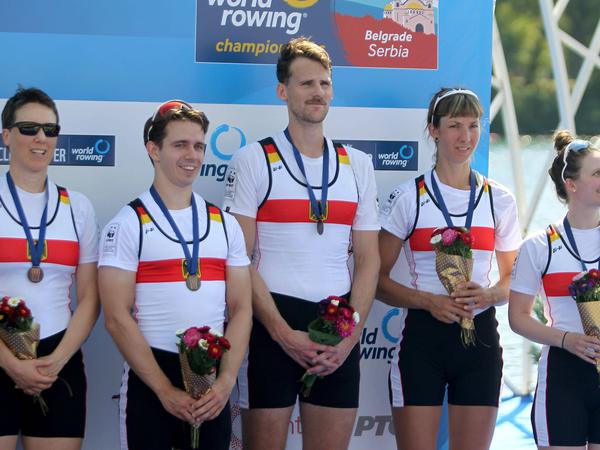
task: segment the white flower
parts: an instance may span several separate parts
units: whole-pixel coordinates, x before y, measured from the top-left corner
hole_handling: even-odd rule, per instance
[[[209,333],[217,337],[221,337],[223,336],[220,332],[216,330],[211,328],[209,331]]]
[[[337,300],[332,299],[330,302],[331,304],[335,306],[339,306],[339,301]]]
[[[432,236],[430,242],[433,245],[435,245],[441,242],[442,238],[441,234],[437,234],[437,235]]]
[[[585,271],[583,271],[579,273],[574,277],[573,277],[572,281],[577,281],[583,278],[589,272]]]
[[[178,329],[175,334],[176,334],[176,336],[180,337],[184,335],[186,330],[184,329]]]
[[[353,320],[355,324],[358,324],[360,320],[360,314],[356,311],[355,311],[352,316]]]
[[[208,350],[208,341],[205,339],[200,339],[198,343],[198,346],[204,350]]]
[[[14,307],[13,308],[18,306],[21,300],[20,298],[16,297],[11,297],[7,302],[10,307]]]

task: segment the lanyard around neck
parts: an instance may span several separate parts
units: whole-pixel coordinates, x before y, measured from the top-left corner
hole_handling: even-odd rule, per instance
[[[39,267],[41,262],[42,257],[45,244],[45,239],[47,224],[47,215],[49,195],[48,190],[48,182],[47,177],[45,183],[45,202],[43,211],[40,222],[37,242],[35,242],[32,236],[30,227],[26,217],[14,182],[9,172],[7,172],[6,177],[9,190],[17,211],[20,221],[25,232],[29,247],[33,267]]]
[[[567,239],[572,249],[580,263],[584,272],[587,271],[587,268],[579,253],[575,239],[567,216],[563,220],[563,225]],[[600,270],[600,260],[598,263],[598,267]]]
[[[312,213],[317,221],[317,229],[319,234],[323,234],[323,221],[325,220],[327,204],[329,176],[329,155],[327,142],[324,137],[324,150],[322,160],[321,200],[317,201],[313,188],[307,178],[305,169],[300,152],[293,142],[288,128],[286,128],[284,132],[285,135],[292,147],[295,159],[300,170],[305,179]]]
[[[436,181],[434,172],[432,169],[431,176],[431,184],[434,195],[448,227],[453,227],[454,225],[440,190]],[[470,229],[475,205],[476,183],[475,175],[472,169],[470,172],[469,177],[470,191],[469,200],[465,224],[465,228]]]
[[[193,229],[192,248],[192,253],[191,255],[186,241],[170,213],[153,184],[150,189],[150,194],[173,229],[182,248],[186,259],[186,266],[189,274],[193,276],[198,273],[199,236],[198,213],[194,194],[192,192],[191,201]]]

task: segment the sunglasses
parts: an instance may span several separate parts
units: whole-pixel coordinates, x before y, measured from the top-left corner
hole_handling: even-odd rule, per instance
[[[564,183],[566,183],[565,175],[565,171],[568,165],[567,160],[568,155],[569,151],[578,152],[585,150],[592,144],[588,141],[579,139],[575,139],[568,144],[565,149],[563,153],[563,167],[561,173],[561,178]]]
[[[54,138],[58,136],[60,131],[60,125],[56,124],[48,123],[42,124],[35,122],[17,122],[12,125],[7,129],[17,128],[22,135],[29,136],[36,136],[41,128],[42,129],[46,137]]]
[[[172,110],[193,110],[193,107],[185,101],[173,99],[163,103],[159,106],[155,112],[152,117],[152,124],[149,128],[147,134],[147,138],[148,140],[155,121],[157,117],[162,117],[168,112]]]

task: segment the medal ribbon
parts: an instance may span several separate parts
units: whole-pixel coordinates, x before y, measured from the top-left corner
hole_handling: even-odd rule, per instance
[[[322,222],[324,218],[326,209],[328,193],[329,163],[328,146],[324,137],[324,146],[321,191],[321,201],[317,201],[312,187],[308,181],[300,152],[292,141],[288,128],[286,128],[284,132],[285,135],[292,147],[295,159],[301,172],[305,179],[312,212],[316,216],[318,221]]]
[[[431,184],[435,198],[443,215],[448,227],[452,227],[454,226],[453,222],[435,178],[433,171],[431,173]],[[470,229],[475,206],[476,180],[473,170],[470,170],[469,178],[470,190],[469,200],[465,224],[465,228]]]
[[[49,197],[48,188],[48,182],[47,177],[45,183],[45,204],[40,222],[38,238],[37,243],[35,243],[32,236],[30,227],[27,220],[13,180],[9,172],[7,172],[6,177],[10,193],[18,213],[19,219],[25,232],[31,254],[32,267],[39,267],[40,265],[45,243],[45,239],[47,223],[47,213]]]
[[[563,224],[565,231],[566,236],[571,248],[576,255],[581,265],[584,272],[586,272],[587,268],[581,257],[577,247],[577,245],[569,222],[567,216],[563,220]],[[598,267],[600,270],[600,260],[598,263]]]
[[[171,226],[176,235],[185,255],[186,265],[189,275],[196,275],[198,272],[199,236],[198,213],[194,194],[192,192],[191,202],[192,212],[193,230],[192,253],[191,255],[187,243],[169,211],[153,185],[150,187],[150,194]]]

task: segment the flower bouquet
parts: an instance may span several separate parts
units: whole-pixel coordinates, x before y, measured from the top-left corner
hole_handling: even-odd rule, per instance
[[[30,310],[22,298],[4,296],[0,304],[0,338],[8,348],[19,360],[37,359],[37,348],[40,338],[40,327],[38,323],[33,322],[33,318]],[[33,400],[39,403],[42,412],[45,416],[48,410],[48,406],[40,395],[35,395]]]
[[[179,356],[185,389],[193,398],[197,399],[209,392],[216,379],[217,371],[217,365],[223,354],[231,348],[229,341],[217,331],[205,326],[200,328],[192,327],[177,333],[179,340],[177,345],[179,350]],[[191,440],[192,448],[196,449],[199,445],[199,425],[192,425]]]
[[[580,273],[573,278],[572,282],[568,287],[570,293],[576,303],[585,333],[590,336],[595,336],[600,338],[600,271],[597,269],[592,269]],[[600,358],[596,358],[596,369],[600,377]]]
[[[326,299],[320,301],[318,307],[318,317],[308,324],[308,333],[311,340],[316,343],[334,346],[338,344],[343,339],[351,335],[355,326],[359,323],[360,317],[358,312],[356,312],[346,299],[339,297],[331,296]],[[319,375],[315,374],[309,374],[307,370],[300,380],[302,384],[302,393],[304,397],[308,397],[315,382]]]
[[[441,282],[448,294],[451,294],[459,284],[469,281],[471,278],[473,267],[473,258],[471,249],[473,242],[473,237],[469,230],[463,227],[446,227],[442,228],[437,228],[432,234],[430,242],[434,249],[436,254],[436,271]],[[461,331],[461,340],[465,346],[475,345],[475,327],[473,319],[461,317],[460,321]]]

